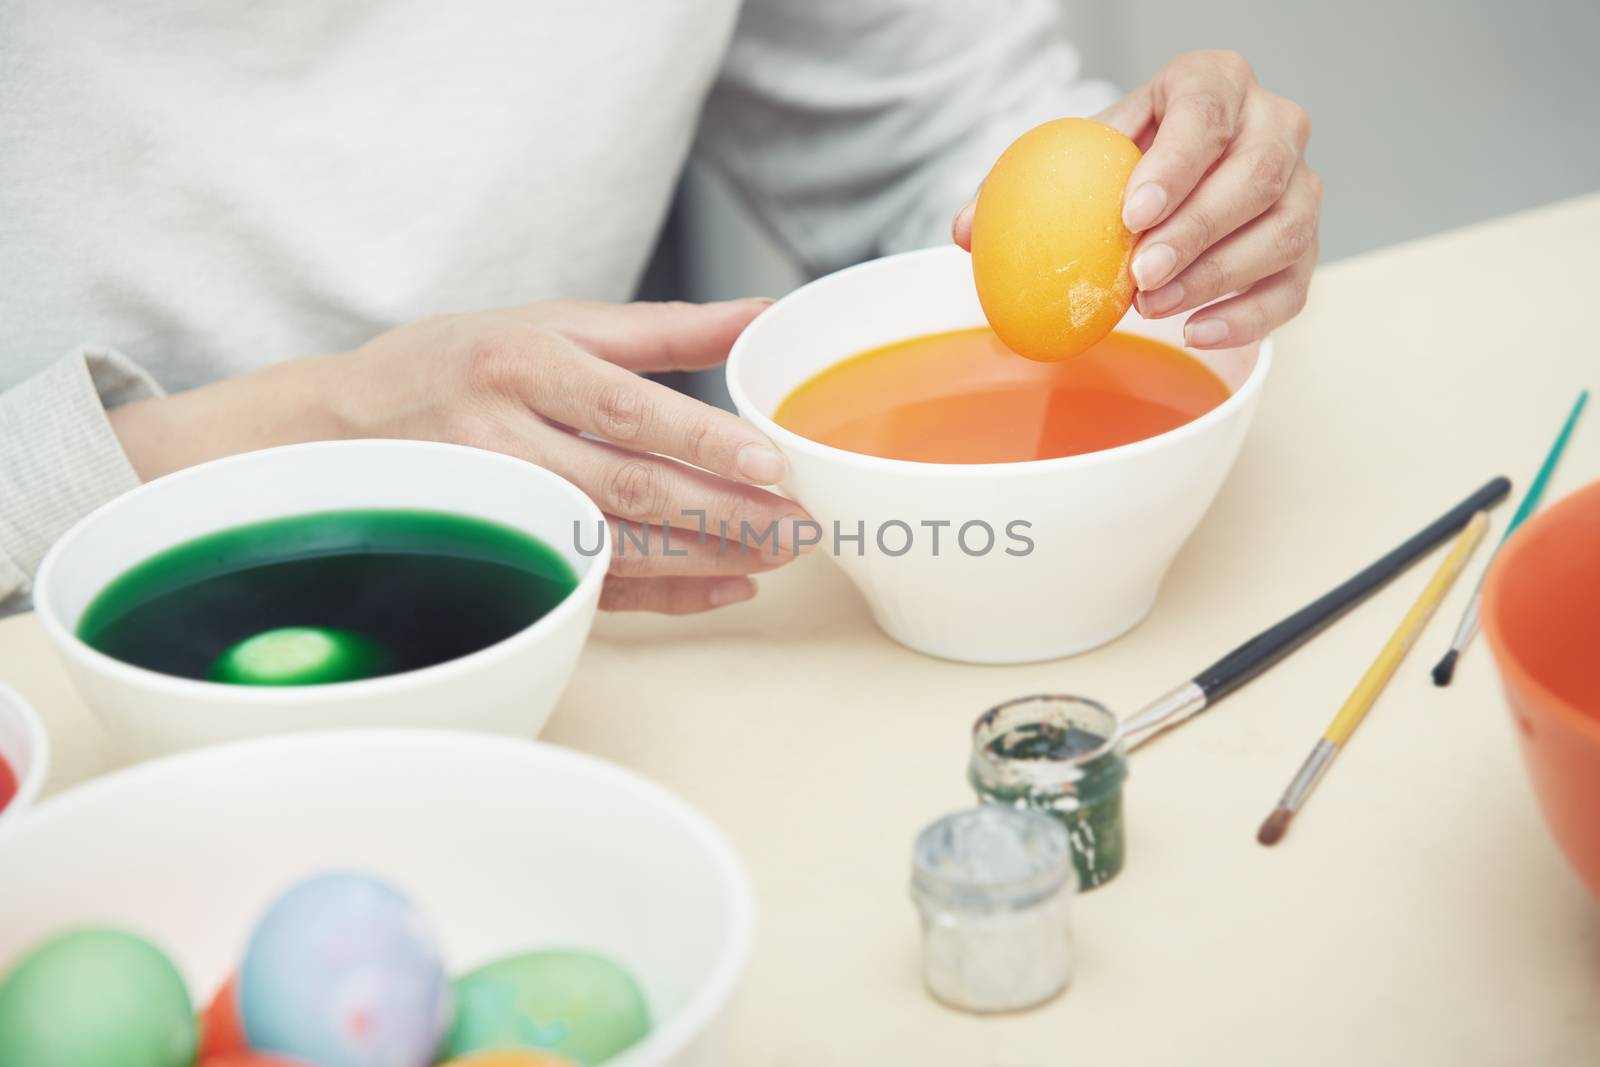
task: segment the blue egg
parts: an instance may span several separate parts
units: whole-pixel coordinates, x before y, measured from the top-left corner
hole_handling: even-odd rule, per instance
[[[378,879],[360,873],[336,872],[316,876],[297,884],[273,903],[251,936],[238,979],[242,1023],[252,1049],[282,1054],[324,1067],[425,1067],[432,1063],[451,1018],[451,993],[440,955],[417,909],[404,895]]]

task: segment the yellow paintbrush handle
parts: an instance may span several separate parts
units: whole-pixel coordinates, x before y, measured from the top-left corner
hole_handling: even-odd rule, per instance
[[[1485,533],[1488,521],[1487,512],[1479,511],[1471,519],[1429,582],[1370,667],[1361,678],[1324,734],[1324,738],[1335,745],[1341,745],[1348,739],[1390,679]]]

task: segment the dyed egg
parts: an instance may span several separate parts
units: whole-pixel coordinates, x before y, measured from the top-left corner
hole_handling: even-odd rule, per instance
[[[547,1052],[524,1049],[495,1050],[471,1054],[461,1058],[449,1061],[442,1067],[578,1067],[573,1061]]]
[[[521,1047],[552,1050],[584,1067],[594,1067],[641,1040],[650,1030],[649,1011],[641,990],[627,970],[605,957],[584,952],[559,950],[524,953],[491,963],[462,976],[455,984],[456,1018],[444,1048],[447,1057],[483,1050]]]
[[[337,872],[316,876],[297,884],[271,905],[250,938],[238,979],[240,1013],[249,1048],[305,1060],[320,1067],[423,1067],[433,1062],[450,1015],[450,989],[439,954],[417,909],[404,895],[378,879],[359,873]]]
[[[201,1016],[199,1057],[203,1065],[213,1058],[236,1055],[248,1051],[238,1004],[237,975],[231,975],[217,992]]]
[[[211,680],[242,685],[309,685],[355,680],[381,673],[383,656],[376,644],[360,634],[332,628],[284,627],[263,632],[244,639],[222,652],[211,668]]]
[[[61,933],[29,951],[0,983],[0,1064],[33,1067],[190,1067],[194,1060],[197,1042],[195,1022],[188,993],[176,968],[160,951],[144,939],[118,930],[91,928]]]
[[[1129,268],[1135,237],[1121,222],[1123,197],[1131,173],[1142,154],[1133,142],[1109,126],[1088,119],[1057,119],[1025,132],[999,157],[979,192],[971,233],[972,268],[979,299],[991,327],[1010,349],[1028,358],[1045,362],[1070,358],[1098,342],[1116,326],[1131,305],[1135,286]]]
[[[303,1061],[267,1054],[243,1051],[212,1057],[202,1057],[195,1067],[313,1067]]]
[[[0,811],[4,810],[14,798],[18,790],[18,781],[16,773],[1,753],[0,755]]]

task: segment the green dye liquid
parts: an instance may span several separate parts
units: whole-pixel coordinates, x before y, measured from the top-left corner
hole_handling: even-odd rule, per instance
[[[1064,727],[1049,723],[1037,723],[1017,726],[1005,734],[992,740],[987,747],[991,753],[1011,759],[1069,759],[1092,751],[1105,744],[1105,737],[1075,726]]]
[[[323,512],[254,523],[203,536],[157,554],[118,576],[92,601],[80,620],[77,635],[93,648],[125,662],[174,676],[247,684],[312,684],[380,676],[423,668],[476,652],[507,638],[546,615],[577,586],[577,575],[564,558],[541,541],[505,525],[466,516],[421,510],[375,509]],[[342,650],[333,671],[261,671],[275,661],[247,643],[272,631],[308,627],[334,636]]]

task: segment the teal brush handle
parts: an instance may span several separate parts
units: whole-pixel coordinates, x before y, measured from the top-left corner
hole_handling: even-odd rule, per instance
[[[1501,545],[1537,507],[1553,472],[1559,461],[1581,412],[1585,406],[1589,395],[1588,389],[1584,389],[1580,393],[1553,445],[1514,513],[1501,539]]]

